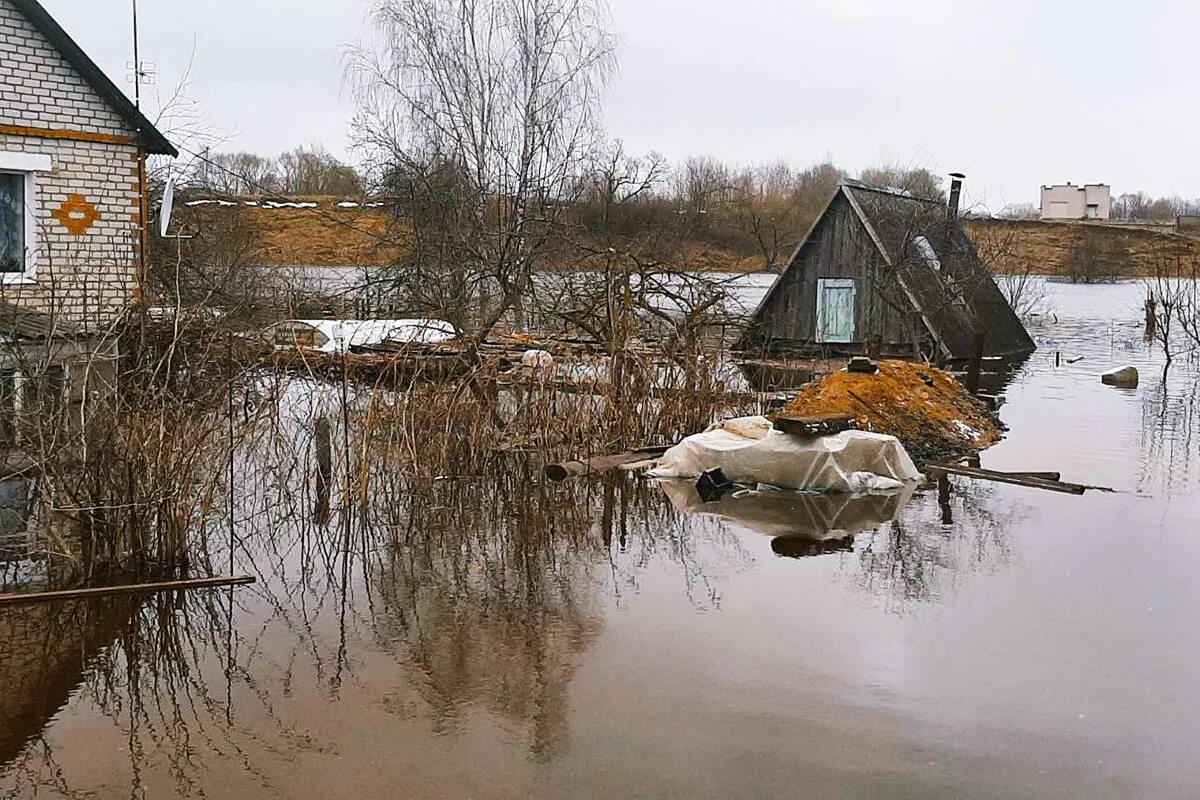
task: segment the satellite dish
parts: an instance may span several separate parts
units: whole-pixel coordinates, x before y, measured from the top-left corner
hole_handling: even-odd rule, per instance
[[[166,237],[172,214],[175,189],[174,177],[168,179],[163,195],[160,211],[159,230],[160,237]]]

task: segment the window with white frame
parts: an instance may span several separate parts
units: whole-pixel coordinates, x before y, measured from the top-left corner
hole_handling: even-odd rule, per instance
[[[35,273],[37,248],[36,210],[37,184],[37,173],[51,170],[51,159],[47,155],[5,151],[0,151],[0,279],[7,282],[33,279]]]

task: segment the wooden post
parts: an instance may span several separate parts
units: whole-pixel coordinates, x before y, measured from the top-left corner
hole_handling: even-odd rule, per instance
[[[330,421],[326,418],[318,418],[315,423],[314,430],[316,467],[315,484],[314,522],[323,527],[328,524],[330,516],[330,490],[332,479],[332,438]]]
[[[882,347],[883,339],[882,335],[874,334],[868,341],[866,356],[873,361],[877,361],[880,357]]]
[[[943,524],[950,524],[953,522],[952,513],[952,508],[950,503],[951,493],[951,486],[948,474],[943,471],[936,472],[938,491],[938,500],[942,515],[941,520]]]
[[[985,345],[985,334],[981,331],[977,331],[972,335],[970,361],[968,366],[967,383],[966,387],[970,394],[976,395],[979,390],[981,368]]]

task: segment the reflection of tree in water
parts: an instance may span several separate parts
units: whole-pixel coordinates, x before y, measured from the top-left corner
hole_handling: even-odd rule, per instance
[[[271,785],[250,766],[246,751],[254,745],[277,750],[278,745],[261,737],[261,730],[237,721],[235,691],[244,703],[253,693],[252,683],[226,660],[236,642],[228,625],[228,593],[165,594],[145,601],[128,598],[24,606],[6,610],[0,629],[5,641],[0,666],[4,689],[0,771],[0,795],[20,796],[50,787],[58,795],[69,797],[95,796],[91,787],[76,787],[63,762],[93,762],[107,770],[114,762],[114,744],[123,748],[128,763],[129,797],[151,797],[168,790],[182,796],[199,793],[210,756],[227,755],[241,761],[248,773],[266,789]],[[101,739],[85,750],[59,751],[53,729],[46,726],[69,705],[74,713],[110,721],[115,740]],[[296,745],[296,739],[276,717],[277,734]],[[265,699],[259,712],[273,715]]]
[[[526,725],[530,749],[537,759],[550,759],[564,748],[567,737],[566,690],[582,653],[601,628],[593,566],[602,558],[602,543],[589,531],[590,500],[586,484],[539,486],[526,462],[496,481],[439,481],[408,500],[403,513],[388,530],[384,548],[368,568],[376,634],[384,646],[419,673],[418,691],[427,703],[436,729],[442,732],[461,726],[465,707],[476,702],[501,718]]]
[[[61,750],[51,712],[22,716],[0,784],[0,794],[26,794],[45,786],[70,797],[93,789],[75,784],[94,759],[110,784],[126,773],[131,797],[203,793],[212,771],[236,770],[255,785],[275,790],[263,765],[321,745],[320,731],[289,722],[342,699],[346,686],[391,710],[431,719],[435,733],[462,731],[472,710],[480,710],[521,731],[535,760],[552,759],[569,745],[567,692],[583,653],[601,632],[604,597],[638,590],[642,574],[659,560],[678,565],[687,594],[702,608],[718,602],[720,573],[747,560],[730,533],[680,524],[659,491],[621,475],[612,480],[543,485],[538,465],[524,453],[497,460],[476,474],[445,480],[412,472],[401,453],[363,443],[356,429],[362,418],[325,405],[267,418],[233,464],[232,543],[226,518],[215,512],[205,519],[197,561],[213,572],[251,573],[259,582],[250,588],[154,597],[129,607],[110,627],[84,618],[63,679],[28,689],[43,708],[56,709],[72,698],[58,725],[79,718],[96,739],[96,755]],[[46,636],[42,651],[25,644],[11,648],[33,659],[38,675],[55,672],[52,643],[76,641],[45,620],[27,627]],[[330,420],[333,465],[325,492],[313,478],[314,423],[319,414]],[[402,669],[380,682],[380,646]]]
[[[581,655],[602,629],[601,600],[609,589],[618,597],[638,589],[639,577],[656,559],[667,558],[682,572],[685,592],[699,606],[714,605],[720,596],[713,576],[731,561],[744,562],[735,538],[722,532],[688,529],[675,519],[657,488],[616,474],[602,480],[544,484],[526,461],[514,461],[502,475],[482,480],[437,482],[404,500],[384,479],[373,481],[383,510],[392,515],[382,556],[368,570],[376,633],[389,649],[420,673],[419,690],[440,732],[461,727],[466,709],[474,703],[507,720],[525,725],[531,753],[545,761],[564,751],[568,741],[566,697]],[[607,559],[610,586],[598,568]]]
[[[1168,493],[1189,490],[1195,482],[1200,453],[1197,447],[1196,433],[1200,420],[1200,374],[1192,370],[1186,371],[1180,368],[1161,376],[1154,387],[1141,393],[1142,407],[1142,420],[1139,439],[1139,465],[1137,491],[1144,492],[1162,490]]]
[[[611,589],[619,602],[624,595],[639,591],[642,575],[657,561],[669,562],[680,572],[685,596],[698,609],[718,608],[720,604],[721,581],[729,574],[747,568],[753,561],[733,530],[718,520],[678,513],[658,483],[629,483],[621,475],[604,480],[602,512],[598,522],[609,556]]]
[[[843,557],[843,565],[859,587],[871,595],[879,597],[889,610],[904,614],[909,603],[935,601],[953,593],[963,575],[996,570],[1009,562],[1010,548],[1006,533],[1022,513],[1022,508],[1009,499],[997,500],[995,486],[976,481],[961,480],[954,483],[950,506],[953,523],[943,524],[943,512],[934,493],[919,496],[909,503],[899,518],[858,539],[854,553]]]

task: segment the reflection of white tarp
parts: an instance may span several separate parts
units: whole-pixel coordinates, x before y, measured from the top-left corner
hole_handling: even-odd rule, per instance
[[[920,479],[920,474],[899,441],[894,436],[854,430],[817,438],[802,438],[774,430],[767,418],[759,416],[733,419],[717,423],[702,433],[690,436],[666,452],[650,476],[692,478],[718,466],[730,480],[741,483],[760,483],[789,488],[842,492],[899,488],[903,482]]]
[[[913,494],[914,484],[909,484],[898,490],[884,493],[852,494],[817,494],[775,490],[743,490],[726,494],[719,500],[706,503],[701,499],[692,481],[670,480],[661,484],[674,507],[684,513],[715,517],[773,537],[803,537],[815,540],[844,537],[859,531],[869,530],[896,518]]]

